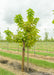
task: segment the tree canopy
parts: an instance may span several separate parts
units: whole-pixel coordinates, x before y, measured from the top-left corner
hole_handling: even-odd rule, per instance
[[[19,25],[20,31],[19,29],[17,36],[19,37],[17,37],[19,40],[19,42],[23,42],[24,41],[25,42],[25,46],[29,46],[29,47],[33,45],[34,45],[34,43],[38,40],[39,36],[39,34],[38,36],[39,31],[36,27],[37,24],[39,20],[39,18],[34,18],[34,13],[33,9],[29,8],[26,12],[27,12],[27,21],[25,22],[24,23],[23,18],[21,14],[16,15],[14,19],[15,23],[17,23],[18,27]]]
[[[13,33],[9,30],[5,30],[4,32],[6,35],[6,40],[9,42],[13,40]]]

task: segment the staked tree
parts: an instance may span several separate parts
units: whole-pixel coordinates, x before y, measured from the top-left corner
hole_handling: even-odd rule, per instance
[[[22,72],[24,72],[24,60],[25,52],[25,48],[26,46],[28,51],[29,49],[29,47],[33,46],[35,44],[39,37],[38,32],[39,34],[39,31],[36,26],[39,20],[39,18],[34,18],[34,13],[33,9],[29,8],[26,12],[27,12],[27,21],[25,21],[27,22],[23,21],[23,18],[21,14],[16,15],[14,19],[15,23],[17,23],[17,25],[19,28],[19,30],[17,36],[18,42],[22,44],[23,48],[22,53]],[[28,56],[28,55],[27,54],[27,56]],[[27,59],[27,61],[28,61],[28,60]],[[28,65],[28,64],[27,63],[27,65]]]
[[[6,34],[7,46],[7,51],[9,47],[9,44],[8,43],[13,41],[13,33],[8,29],[3,32]]]
[[[6,39],[9,43],[10,42],[13,40],[13,33],[9,30],[5,30],[4,32],[6,35]]]

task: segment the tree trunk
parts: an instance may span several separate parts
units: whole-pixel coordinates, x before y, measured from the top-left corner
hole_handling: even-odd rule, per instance
[[[22,72],[24,72],[24,62],[25,50],[25,42],[23,40],[23,45],[22,56]]]
[[[29,47],[27,47],[27,71],[29,71]]]

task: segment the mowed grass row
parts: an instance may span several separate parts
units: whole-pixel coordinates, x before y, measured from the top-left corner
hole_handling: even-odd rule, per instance
[[[48,62],[49,61],[40,60],[29,58],[29,62],[38,66],[39,66],[47,68],[53,68],[54,70],[54,63]],[[0,51],[0,55],[6,57],[7,57],[18,60],[22,61],[22,56],[13,54]],[[25,62],[27,62],[27,57],[25,57]]]
[[[0,75],[15,75],[15,74],[2,68],[0,66]]]
[[[39,50],[50,51],[54,51],[54,42],[36,42],[36,43],[32,48],[31,46],[30,50],[34,50],[35,47],[35,50]],[[22,48],[21,45],[20,47],[18,43],[8,43],[8,48],[14,48],[18,49],[18,45],[19,46],[19,50],[23,49]],[[0,42],[0,48],[7,48],[7,42]]]
[[[52,53],[50,53],[38,52],[36,50],[35,54],[46,56],[49,56],[54,57],[54,54]],[[22,52],[22,50],[12,49],[7,49],[10,50],[15,51]],[[29,51],[29,53],[34,54],[34,52],[33,51]],[[0,48],[4,50],[5,49],[7,48]],[[27,51],[24,52],[27,53]]]

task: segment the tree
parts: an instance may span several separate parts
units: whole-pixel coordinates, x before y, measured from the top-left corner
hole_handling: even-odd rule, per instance
[[[9,42],[11,42],[13,38],[13,33],[9,30],[5,30],[4,32],[6,35],[6,40]]]
[[[54,20],[52,22],[54,25]]]
[[[48,32],[45,32],[45,39],[43,40],[48,41]]]
[[[13,33],[8,29],[3,32],[6,34],[7,45],[7,49],[8,51],[9,44],[7,43],[13,41]]]
[[[27,21],[25,23],[23,20],[23,16],[22,18],[21,14],[16,15],[14,19],[15,23],[17,23],[17,26],[20,28],[18,32],[17,37],[19,44],[21,42],[23,46],[22,55],[22,73],[24,70],[24,60],[25,52],[25,48],[26,46],[29,50],[29,47],[33,46],[38,39],[39,35],[38,36],[39,31],[36,27],[37,24],[39,20],[39,18],[34,18],[34,12],[30,7],[27,11]]]
[[[52,36],[50,40],[52,42],[54,42],[54,40]]]

